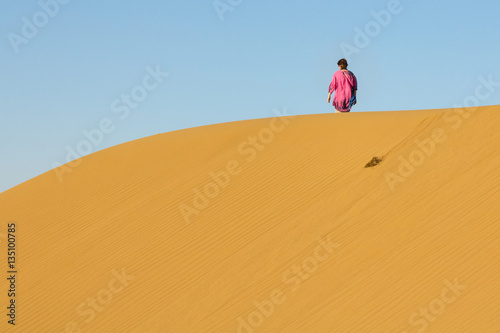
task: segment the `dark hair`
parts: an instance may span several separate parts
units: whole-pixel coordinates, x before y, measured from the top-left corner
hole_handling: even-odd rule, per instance
[[[339,60],[337,64],[337,65],[341,67],[341,69],[346,69],[348,65],[347,60],[343,58]]]

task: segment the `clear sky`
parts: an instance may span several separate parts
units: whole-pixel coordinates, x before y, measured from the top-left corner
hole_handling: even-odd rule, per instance
[[[499,2],[495,0],[472,1],[390,0],[329,1],[325,0],[294,1],[290,0],[259,1],[255,0],[144,1],[50,0],[0,0],[0,157],[0,192],[49,170],[59,163],[65,163],[69,149],[85,151],[83,132],[102,127],[102,138],[95,134],[91,152],[143,137],[185,128],[217,123],[274,116],[273,109],[286,110],[291,114],[333,113],[333,107],[326,102],[327,89],[339,59],[345,56],[358,80],[358,103],[352,112],[447,108],[462,104],[469,96],[473,96],[482,79],[500,82]],[[500,88],[489,85],[492,91],[485,99],[485,87],[478,101],[480,105],[500,105]]]

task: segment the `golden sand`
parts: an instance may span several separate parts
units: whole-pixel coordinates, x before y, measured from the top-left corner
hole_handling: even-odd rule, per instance
[[[500,333],[500,152],[500,106],[472,109],[326,114],[252,120],[207,126],[156,135],[103,150],[35,178],[0,194],[0,230],[2,274],[7,275],[7,223],[16,223],[16,326],[8,325],[9,281],[3,278],[0,287],[4,311],[0,332],[39,332],[275,332],[347,332],[443,332]]]

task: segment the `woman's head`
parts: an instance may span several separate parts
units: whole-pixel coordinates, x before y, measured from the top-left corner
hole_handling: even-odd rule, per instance
[[[348,64],[346,60],[346,59],[343,58],[339,60],[338,63],[337,63],[341,70],[342,69],[347,69]]]

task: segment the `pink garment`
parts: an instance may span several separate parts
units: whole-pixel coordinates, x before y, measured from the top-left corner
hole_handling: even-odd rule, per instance
[[[354,93],[357,89],[357,80],[354,74],[347,70],[340,70],[335,72],[333,78],[329,87],[329,93],[332,94],[335,90],[334,98],[332,103],[336,110],[343,112],[347,112],[350,111],[351,107],[349,102]]]

